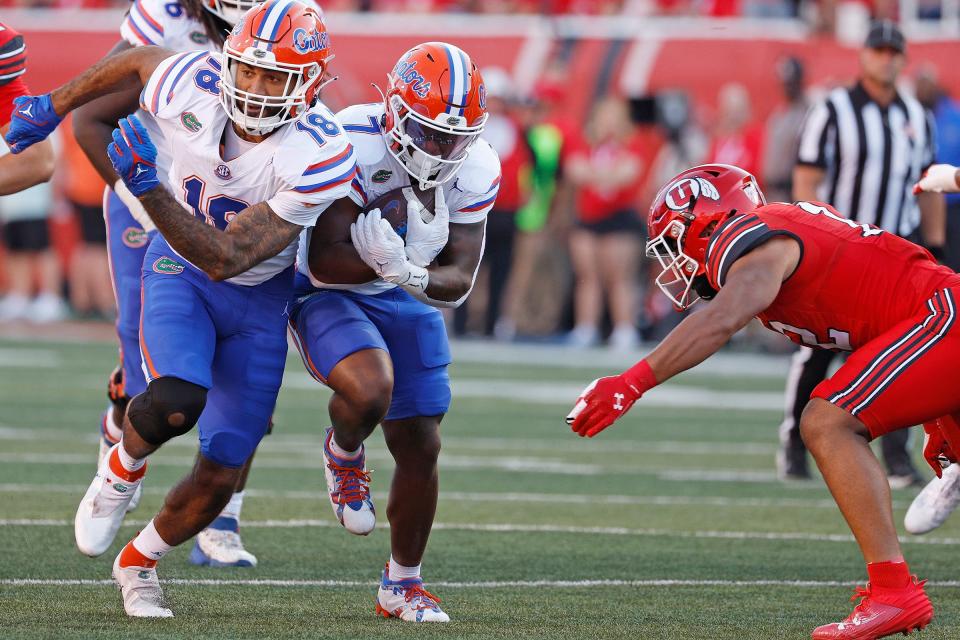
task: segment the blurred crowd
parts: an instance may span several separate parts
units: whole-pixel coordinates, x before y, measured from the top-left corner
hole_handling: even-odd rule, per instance
[[[643,257],[645,214],[660,185],[681,170],[706,161],[739,165],[758,176],[770,201],[790,201],[796,137],[812,99],[803,65],[797,58],[777,60],[779,104],[766,120],[755,116],[749,91],[737,82],[721,86],[711,107],[695,103],[682,91],[626,97],[598,92],[585,119],[573,116],[569,72],[562,59],[550,64],[530,92],[518,92],[508,71],[484,67],[490,116],[484,135],[501,157],[503,173],[499,197],[489,217],[485,257],[473,294],[449,319],[455,335],[559,341],[582,347],[605,343],[619,350],[664,335],[680,318],[651,284],[650,262]],[[114,314],[101,205],[103,185],[66,128],[57,140],[60,159],[53,182],[0,200],[3,242],[0,253],[0,321],[19,318],[38,323],[68,317],[111,319]],[[941,88],[933,68],[920,66],[912,81],[922,104],[933,112],[938,124],[940,161],[960,164],[960,105]],[[960,220],[960,195],[949,198],[950,220]],[[510,7],[540,6],[544,3],[510,2]],[[632,3],[588,3],[621,8]],[[446,7],[465,3],[435,2]],[[949,243],[960,246],[960,236]]]
[[[432,12],[487,14],[519,14],[552,16],[575,15],[622,15],[645,16],[650,15],[773,18],[803,18],[821,30],[832,30],[838,11],[864,11],[874,18],[899,19],[900,0],[325,0],[322,5],[326,11],[389,12],[427,13]],[[0,7],[102,8],[127,6],[130,0],[0,0]],[[916,5],[917,17],[921,19],[940,19],[945,0],[917,0]]]

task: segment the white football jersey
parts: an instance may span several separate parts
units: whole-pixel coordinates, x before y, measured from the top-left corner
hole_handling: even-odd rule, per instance
[[[336,117],[348,135],[356,156],[357,172],[351,184],[350,196],[361,208],[381,195],[398,188],[411,186],[410,176],[386,147],[386,137],[381,125],[384,112],[384,103],[369,103],[348,107],[337,113]],[[452,179],[441,185],[450,216],[450,223],[466,224],[484,221],[495,202],[501,179],[500,159],[489,143],[481,138],[470,147],[467,158]],[[321,283],[310,275],[307,258],[312,229],[307,228],[301,235],[298,264],[299,271],[309,277],[314,286],[324,288],[347,289],[363,294],[377,294],[396,286],[381,279],[359,285],[338,285]]]
[[[174,55],[163,61],[152,74],[141,95],[141,108],[149,113],[163,134],[163,143],[171,160],[169,168],[161,177],[173,194],[188,211],[223,230],[239,211],[265,201],[277,215],[292,223],[310,228],[330,203],[349,194],[352,180],[356,173],[354,152],[348,138],[330,110],[320,102],[298,120],[280,127],[264,140],[232,160],[223,160],[219,149],[226,127],[233,125],[219,102],[220,61],[204,50]],[[230,279],[232,283],[249,286],[265,281],[294,263],[297,245],[295,241],[277,255]]]
[[[177,51],[185,51],[205,49],[209,51],[218,51],[217,45],[207,36],[203,24],[189,17],[178,2],[169,0],[135,0],[123,22],[120,31],[121,37],[133,46],[154,45],[162,46]]]

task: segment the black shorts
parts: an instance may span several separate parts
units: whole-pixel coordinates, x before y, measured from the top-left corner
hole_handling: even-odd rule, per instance
[[[600,235],[615,233],[634,233],[640,235],[643,231],[643,225],[637,211],[632,209],[624,209],[618,211],[607,217],[595,222],[588,222],[577,220],[576,225],[579,228]]]
[[[44,251],[50,247],[50,239],[47,220],[43,219],[17,220],[4,223],[2,227],[2,233],[4,244],[8,250],[15,252],[31,252]]]
[[[94,206],[80,204],[71,202],[79,223],[82,239],[85,244],[91,244],[106,245],[106,231],[102,206],[98,205]]]

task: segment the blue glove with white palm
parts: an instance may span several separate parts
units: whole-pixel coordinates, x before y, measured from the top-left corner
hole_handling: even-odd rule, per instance
[[[119,121],[119,128],[115,129],[112,135],[114,142],[107,147],[107,153],[116,172],[133,195],[138,198],[159,185],[156,166],[157,151],[146,129],[134,114]]]
[[[14,108],[5,140],[12,153],[16,154],[45,139],[53,132],[62,120],[56,113],[53,107],[50,93],[37,96],[23,96],[13,99]]]

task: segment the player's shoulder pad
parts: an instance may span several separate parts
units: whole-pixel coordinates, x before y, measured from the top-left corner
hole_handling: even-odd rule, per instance
[[[383,159],[387,152],[383,137],[383,130],[381,124],[384,111],[382,103],[368,103],[349,106],[336,113],[336,119],[342,126],[354,149],[357,164],[363,166],[375,165]]]
[[[287,125],[282,144],[278,146],[274,161],[279,177],[290,185],[293,190],[305,194],[329,193],[341,186],[348,189],[350,182],[356,174],[356,154],[349,138],[330,110],[319,102],[302,119]]]
[[[718,291],[723,285],[729,268],[735,261],[769,238],[771,231],[762,218],[763,214],[760,210],[736,215],[721,223],[714,232],[708,244],[705,260],[706,275],[711,286]]]
[[[163,45],[167,36],[167,31],[174,21],[184,18],[186,14],[182,6],[177,2],[172,2],[168,0],[134,0],[121,25],[121,36],[133,46],[154,45]]]
[[[25,73],[27,56],[25,43],[22,35],[12,28],[0,22],[0,86],[7,84]]]
[[[208,51],[190,51],[172,56],[162,61],[154,71],[141,93],[140,100],[141,108],[159,118],[179,116],[186,111],[203,111],[206,107],[213,106],[219,108],[219,86],[221,66],[219,56]]]

